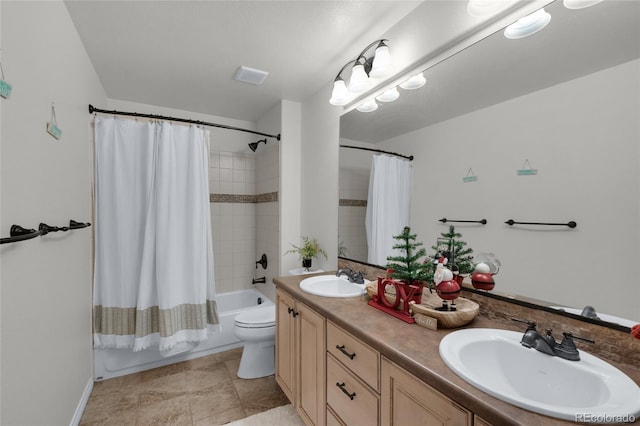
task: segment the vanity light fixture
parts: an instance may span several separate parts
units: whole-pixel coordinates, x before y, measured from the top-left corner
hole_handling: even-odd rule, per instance
[[[593,6],[601,2],[603,0],[564,0],[563,5],[568,9],[581,9]]]
[[[372,112],[378,109],[378,105],[375,101],[375,99],[369,99],[357,107],[357,110],[361,112]]]
[[[426,80],[423,73],[421,72],[413,76],[404,82],[400,84],[400,88],[407,90],[412,90],[417,89],[425,85],[426,84]]]
[[[531,35],[543,29],[551,21],[551,15],[542,8],[520,19],[516,22],[510,25],[505,29],[504,34],[505,37],[511,39],[520,39]]]
[[[388,39],[380,39],[370,44],[353,60],[344,65],[334,79],[334,85],[331,97],[329,101],[332,105],[346,105],[350,99],[350,94],[357,94],[366,91],[370,86],[371,82],[370,78],[382,78],[387,76],[392,70],[391,56],[387,45]],[[350,64],[353,64],[348,86],[346,84],[341,74]],[[368,57],[366,55],[369,50],[376,45],[375,51],[372,56]]]

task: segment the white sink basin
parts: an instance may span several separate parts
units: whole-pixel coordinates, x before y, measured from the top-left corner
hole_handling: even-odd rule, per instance
[[[311,294],[327,297],[342,298],[356,297],[361,295],[365,292],[364,288],[364,284],[357,284],[349,282],[345,276],[337,277],[334,275],[322,275],[303,279],[300,283],[300,288],[304,291]]]
[[[504,330],[486,329],[466,329],[451,333],[443,338],[439,347],[440,356],[449,367],[467,382],[495,397],[527,410],[550,416],[573,421],[579,420],[602,423],[619,423],[640,418],[640,388],[625,374],[608,363],[580,350],[581,361],[570,361],[541,353],[536,350],[523,347],[520,343],[523,333]]]

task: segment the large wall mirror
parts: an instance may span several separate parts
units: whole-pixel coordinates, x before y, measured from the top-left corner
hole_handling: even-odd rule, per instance
[[[428,250],[452,224],[475,253],[494,252],[502,264],[494,291],[514,297],[522,296],[578,313],[586,306],[593,306],[602,319],[627,326],[640,321],[640,128],[640,1],[607,0],[590,7],[576,10],[565,7],[562,0],[558,0],[544,8],[552,16],[548,26],[532,36],[515,40],[505,38],[501,31],[425,70],[426,85],[415,91],[401,90],[398,101],[381,104],[375,112],[363,113],[354,109],[341,117],[341,145],[353,145],[413,155],[410,227]],[[359,261],[368,261],[364,223],[371,152],[340,148],[339,255]],[[517,225],[504,224],[509,219],[524,222],[567,223],[575,220],[577,227]],[[455,220],[487,220],[487,224],[441,223],[440,218]],[[518,169],[536,169],[536,174],[518,175]],[[471,170],[476,181],[464,181]]]

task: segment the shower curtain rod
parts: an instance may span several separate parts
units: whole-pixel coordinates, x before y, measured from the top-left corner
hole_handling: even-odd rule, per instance
[[[414,158],[414,156],[407,156],[400,154],[392,152],[381,150],[362,147],[347,145],[340,145],[341,148],[348,148],[362,150],[370,151],[380,153],[392,155],[403,158],[407,159],[411,162]]]
[[[147,118],[179,122],[213,127],[244,132],[258,135],[273,138],[280,141],[282,135],[273,135],[247,129],[226,125],[195,120],[166,116],[151,114],[146,114],[134,112],[126,112],[114,110],[107,110],[95,108],[93,105],[89,104],[89,113],[101,113],[113,115],[121,115]]]

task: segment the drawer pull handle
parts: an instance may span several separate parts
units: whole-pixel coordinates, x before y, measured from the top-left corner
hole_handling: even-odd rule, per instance
[[[287,310],[289,315],[290,314],[294,311],[294,309],[290,307],[289,306]]]
[[[356,394],[355,392],[351,393],[348,392],[345,388],[345,383],[343,382],[341,383],[337,382],[336,384],[342,391],[344,393],[352,400],[355,398]]]
[[[356,355],[355,353],[350,353],[345,350],[345,345],[336,345],[336,348],[339,350],[348,357],[353,360]]]
[[[288,309],[288,313],[293,315],[294,319],[298,314],[299,316],[299,312],[296,312],[293,308],[289,307]]]

